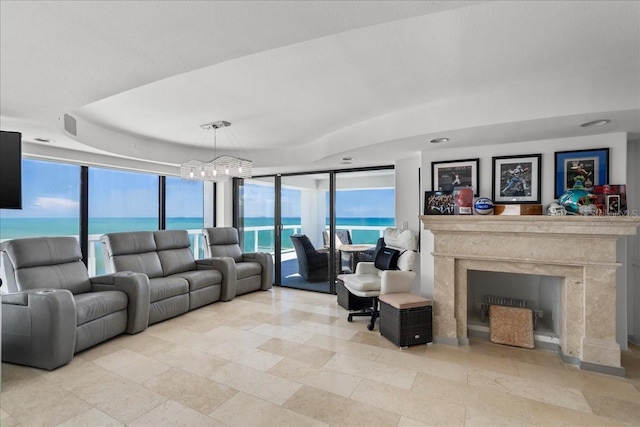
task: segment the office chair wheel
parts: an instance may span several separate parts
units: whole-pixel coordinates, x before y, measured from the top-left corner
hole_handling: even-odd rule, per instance
[[[374,329],[374,325],[375,324],[371,323],[367,325],[367,329],[370,331]]]
[[[348,316],[348,322],[352,322],[353,321],[353,317],[350,313]]]

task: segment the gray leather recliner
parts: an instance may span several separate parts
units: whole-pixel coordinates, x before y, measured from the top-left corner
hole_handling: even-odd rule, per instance
[[[51,370],[70,362],[74,354],[122,333],[135,334],[147,328],[149,314],[149,283],[146,275],[128,272],[90,278],[82,257],[78,241],[72,237],[39,237],[6,241],[0,244],[0,252],[3,270],[3,290],[2,301],[2,361]]]
[[[273,283],[273,259],[270,253],[262,252],[243,252],[240,246],[238,230],[233,227],[216,227],[202,229],[209,257],[216,258],[233,258],[233,266],[227,279],[232,282],[229,287],[236,290],[234,296],[258,290],[267,290],[271,288]]]

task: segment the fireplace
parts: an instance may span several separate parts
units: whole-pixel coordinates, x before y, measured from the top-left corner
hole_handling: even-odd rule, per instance
[[[467,281],[467,326],[470,336],[489,337],[488,305],[494,304],[528,308],[532,310],[534,329],[534,339],[537,347],[556,349],[546,344],[559,345],[560,311],[561,289],[563,285],[563,277],[551,276],[473,270],[469,270]]]
[[[468,308],[469,274],[474,275],[478,271],[500,273],[535,275],[558,278],[557,300],[557,350],[565,362],[578,365],[583,369],[624,376],[624,371],[620,363],[620,348],[616,341],[616,270],[620,265],[616,260],[616,241],[622,235],[635,234],[640,219],[624,217],[594,217],[578,216],[564,217],[542,216],[421,216],[424,227],[434,234],[434,271],[433,316],[434,342],[455,345],[469,345]]]

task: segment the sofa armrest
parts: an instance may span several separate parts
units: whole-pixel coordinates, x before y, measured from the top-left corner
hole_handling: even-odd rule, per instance
[[[243,253],[243,261],[250,261],[257,262],[261,265],[262,269],[261,278],[261,290],[267,290],[272,288],[273,282],[273,258],[271,254],[266,252],[255,252],[251,253]]]
[[[237,276],[235,262],[232,257],[213,257],[197,260],[196,261],[196,269],[212,269],[217,270],[222,274],[222,278],[221,301],[229,301],[235,298],[237,286]]]
[[[416,273],[412,271],[390,270],[385,270],[381,272],[381,285],[380,294],[399,293],[410,292],[415,280]]]
[[[2,295],[2,361],[25,365],[43,369],[51,370],[68,363],[72,360],[75,349],[76,329],[76,309],[73,295],[70,291],[62,289],[36,289]]]
[[[126,293],[128,298],[127,314],[128,316],[126,333],[133,334],[143,331],[148,327],[150,304],[150,294],[149,279],[145,274],[126,271],[107,275],[94,277],[90,279],[93,291],[99,291],[116,290]]]

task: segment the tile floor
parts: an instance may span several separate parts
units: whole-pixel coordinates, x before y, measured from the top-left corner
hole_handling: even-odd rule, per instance
[[[375,331],[367,331],[364,317],[347,323],[345,310],[337,305],[335,296],[278,288],[270,291],[248,294],[226,303],[217,303],[152,326],[141,334],[120,336],[76,355],[70,364],[51,372],[2,363],[0,426],[51,426],[179,426],[419,426],[560,425],[589,426],[640,425],[640,350],[636,347],[622,355],[627,379],[586,372],[562,363],[556,353],[503,346],[476,339],[467,347],[423,345],[400,350]]]

